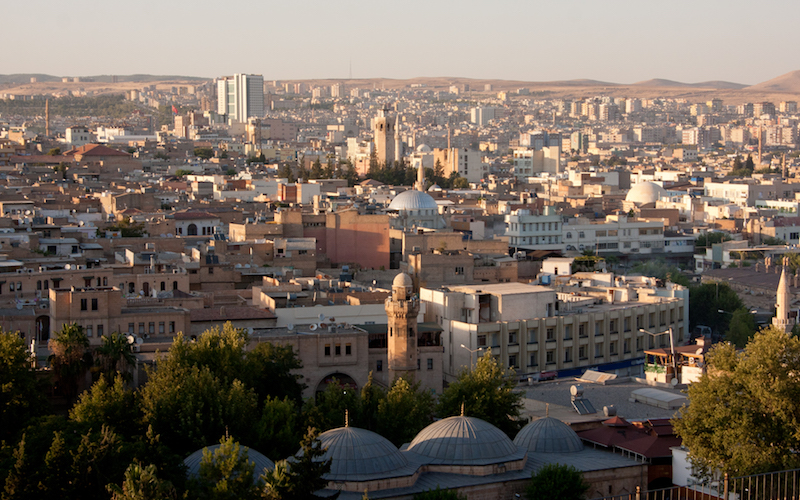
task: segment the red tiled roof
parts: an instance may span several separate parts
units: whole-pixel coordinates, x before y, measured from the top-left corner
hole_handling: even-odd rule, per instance
[[[75,148],[65,152],[64,155],[68,155],[75,156],[73,155],[92,156],[121,156],[130,157],[130,154],[99,144],[89,144],[76,148]]]

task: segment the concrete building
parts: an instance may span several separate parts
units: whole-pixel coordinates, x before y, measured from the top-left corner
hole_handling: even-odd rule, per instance
[[[434,167],[438,162],[443,168],[445,178],[448,177],[454,172],[471,183],[478,183],[488,172],[488,167],[482,164],[480,151],[473,151],[466,148],[449,148],[445,149],[433,149],[434,161]]]
[[[264,108],[263,75],[236,74],[231,77],[225,77],[217,81],[217,99],[218,103],[217,112],[221,115],[226,116],[229,120],[241,123],[247,123],[249,117],[264,118]]]
[[[441,325],[444,350],[444,380],[455,380],[459,372],[474,362],[470,350],[491,348],[502,364],[523,373],[556,370],[565,375],[591,367],[622,372],[638,372],[644,361],[644,350],[656,342],[638,329],[643,328],[662,331],[669,327],[674,328],[676,343],[688,338],[688,288],[670,283],[665,287],[658,287],[654,279],[617,277],[610,273],[578,273],[564,278],[554,278],[552,287],[513,283],[446,287],[438,289],[421,288],[419,297],[426,306],[424,319]]]
[[[65,140],[66,144],[76,147],[78,147],[95,142],[95,136],[88,127],[77,126],[67,127],[65,134]]]

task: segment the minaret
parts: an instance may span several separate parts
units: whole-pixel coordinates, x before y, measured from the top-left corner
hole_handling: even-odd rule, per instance
[[[785,332],[790,332],[794,325],[794,320],[790,318],[789,313],[792,300],[792,295],[789,289],[788,267],[788,257],[784,257],[780,281],[777,289],[776,306],[776,316],[772,319],[773,326]]]
[[[420,308],[420,304],[414,293],[413,281],[407,273],[400,273],[395,278],[392,285],[392,296],[386,300],[385,305],[388,322],[388,365],[389,385],[398,377],[405,377],[410,380],[414,379],[418,369],[417,342],[418,335],[417,326],[417,318]]]
[[[393,130],[395,125],[390,118],[390,113],[388,108],[381,109],[378,115],[373,122],[373,140],[375,145],[375,149],[378,161],[383,165],[392,162],[395,157],[394,146],[395,142],[394,138],[395,134]]]
[[[50,138],[50,114],[49,103],[49,99],[50,98],[46,99],[45,108],[45,124],[46,128],[45,135]]]
[[[415,186],[416,190],[424,192],[425,190],[425,178],[424,167],[422,162],[420,162],[417,174],[417,180]]]

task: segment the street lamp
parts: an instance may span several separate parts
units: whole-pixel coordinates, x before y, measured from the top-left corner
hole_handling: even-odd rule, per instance
[[[639,329],[639,332],[645,333],[655,337],[662,335],[667,334],[669,335],[670,343],[670,350],[672,358],[673,370],[673,376],[677,381],[677,361],[675,353],[675,349],[673,332],[673,328],[669,326],[668,330],[657,333],[651,332],[642,328]]]
[[[472,371],[474,367],[473,363],[472,362],[472,354],[485,350],[482,346],[474,350],[469,348],[466,345],[462,344],[459,346],[470,352],[470,371]]]

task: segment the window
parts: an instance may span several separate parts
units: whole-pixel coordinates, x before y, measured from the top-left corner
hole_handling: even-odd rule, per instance
[[[517,331],[510,331],[508,334],[508,343],[511,344],[517,344]]]
[[[623,345],[623,353],[625,353],[626,354],[631,352],[630,345],[630,339],[625,339]]]
[[[417,370],[420,370],[421,368],[421,361],[418,357],[417,362]]]
[[[564,362],[567,363],[572,362],[572,355],[571,348],[568,347],[564,349]]]
[[[433,359],[431,358],[427,358],[427,370],[433,370]]]
[[[585,238],[585,235],[584,231],[579,231],[578,237],[581,238]]]
[[[629,332],[630,330],[630,319],[629,317],[625,317],[624,320],[624,330],[625,332]]]
[[[572,338],[572,326],[571,324],[567,324],[564,328],[565,328],[564,339],[567,340],[571,340]]]
[[[382,372],[383,364],[382,360],[377,360],[376,365],[376,371],[378,372]]]
[[[587,333],[586,332],[587,328],[585,327],[588,326],[584,323],[581,323],[579,326],[579,336],[580,338],[584,338],[588,337]]]
[[[462,266],[459,266],[455,267],[455,274],[458,275],[463,275],[464,273],[464,267]]]
[[[555,351],[553,350],[548,350],[546,353],[546,363],[549,364],[555,363]]]
[[[595,344],[595,358],[603,357],[603,345],[601,344]]]
[[[529,362],[528,367],[533,367],[538,366],[538,358],[537,353],[533,353],[529,355]]]
[[[484,333],[484,335],[478,335],[477,338],[477,343],[478,347],[486,347],[487,345],[487,337]]]
[[[209,267],[208,270],[208,274],[214,274],[214,269],[213,267]]]
[[[335,347],[335,356],[340,356],[341,354],[341,346],[340,344],[336,344]]]
[[[160,290],[162,291],[166,291],[166,283],[165,281],[161,281],[160,284]]]
[[[609,350],[611,355],[616,355],[617,353],[617,343],[616,341],[612,341],[609,345]]]
[[[97,327],[97,336],[100,337],[104,334],[104,325],[100,324],[98,324]]]
[[[549,341],[555,340],[555,337],[554,328],[547,328],[546,331],[546,340]]]
[[[80,301],[80,310],[83,311],[87,311],[88,309],[88,299],[84,298],[81,298]]]
[[[611,333],[618,333],[617,328],[617,321],[612,319],[612,320],[609,321],[609,329]]]
[[[92,298],[91,301],[91,307],[93,311],[97,311],[98,309],[98,299],[96,298]]]
[[[602,322],[600,321],[596,321],[595,324],[595,336],[599,336],[603,335],[602,330]]]
[[[515,354],[511,354],[513,355],[509,355],[508,362],[508,366],[512,368],[518,368],[517,359],[517,355]]]
[[[350,342],[345,345],[345,355],[350,355],[352,354],[352,350]]]
[[[175,322],[173,321],[172,320],[169,324],[169,333],[175,333]]]
[[[145,324],[144,322],[140,322],[138,327],[138,331],[139,335],[144,335],[145,331]]]
[[[38,290],[42,290],[42,281],[40,280],[37,281],[36,289]]]
[[[93,336],[93,327],[90,325],[85,327],[85,332],[88,338]]]
[[[131,336],[132,335],[135,333],[135,323],[128,323],[128,332]]]
[[[584,360],[587,359],[587,349],[585,345],[581,345],[580,347],[579,345],[579,358],[580,360]]]
[[[102,281],[103,285],[101,286],[108,286],[108,279],[107,277],[103,277]]]
[[[128,293],[130,294],[134,294],[135,292],[135,283],[132,283],[132,282],[128,284]]]
[[[535,328],[532,328],[528,329],[528,343],[530,344],[534,344],[538,342],[538,329],[534,327]]]
[[[164,334],[165,332],[165,322],[161,321],[163,322],[159,322],[159,334]]]
[[[152,335],[153,334],[155,334],[155,322],[149,322],[148,327],[148,333]]]

